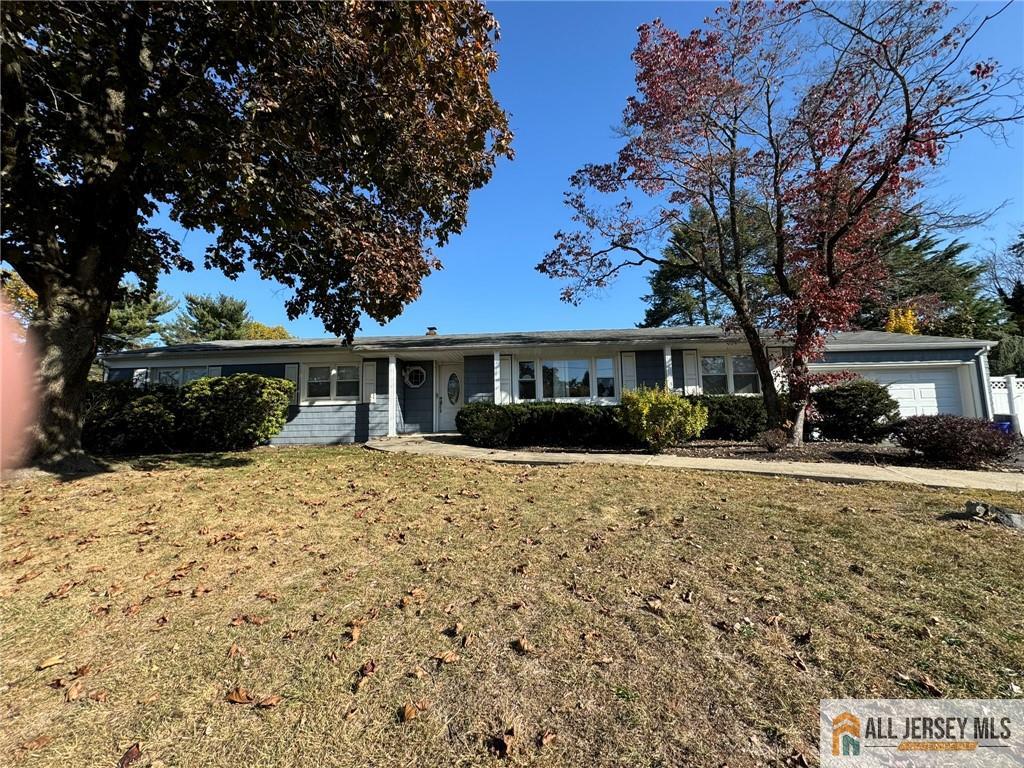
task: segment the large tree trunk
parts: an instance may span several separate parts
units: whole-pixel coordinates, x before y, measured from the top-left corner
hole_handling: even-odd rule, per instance
[[[768,428],[781,428],[787,420],[788,415],[786,411],[785,400],[780,394],[773,374],[770,356],[758,329],[753,323],[740,323],[748,344],[756,370],[761,381],[762,395],[767,414]]]
[[[81,448],[82,419],[82,402],[91,366],[95,358],[98,342],[106,326],[110,308],[109,300],[90,297],[74,289],[63,287],[40,292],[41,317],[33,329],[39,355],[38,378],[39,391],[38,418],[33,431],[32,459],[36,464],[74,469],[79,464],[87,463]]]

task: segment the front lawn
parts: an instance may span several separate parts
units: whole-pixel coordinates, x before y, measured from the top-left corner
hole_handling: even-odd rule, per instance
[[[819,697],[1018,697],[1024,684],[1024,536],[1006,529],[944,518],[973,497],[1019,507],[1011,493],[922,490],[903,485],[832,485],[799,480],[593,465],[531,468],[339,449],[311,448],[149,459],[71,482],[36,476],[3,485],[0,626],[3,667],[1,752],[16,765],[114,765],[136,741],[142,748],[136,766],[379,766],[530,765],[733,766],[815,762]]]

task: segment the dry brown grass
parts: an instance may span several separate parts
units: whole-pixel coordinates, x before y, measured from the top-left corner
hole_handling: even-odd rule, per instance
[[[815,762],[817,699],[835,696],[928,696],[928,684],[950,697],[1004,696],[1024,682],[1023,537],[1007,530],[940,519],[980,494],[878,485],[837,486],[798,480],[603,466],[527,468],[372,453],[358,449],[295,449],[209,459],[154,460],[71,482],[34,478],[3,487],[0,579],[3,674],[0,753],[16,765],[114,765],[131,743],[141,742],[141,765],[440,766],[493,764],[741,766],[783,762],[796,750]],[[280,695],[281,703],[265,709],[225,701],[238,685],[257,699]],[[376,670],[356,689],[361,667],[372,660]],[[1020,504],[1008,495],[985,493],[994,502]],[[53,655],[62,661],[40,672],[36,665]],[[258,623],[232,624],[246,614]]]

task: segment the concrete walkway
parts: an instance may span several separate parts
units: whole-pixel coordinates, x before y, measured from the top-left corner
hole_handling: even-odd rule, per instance
[[[691,457],[625,453],[538,452],[478,448],[458,443],[453,435],[412,435],[371,441],[365,446],[371,450],[514,464],[559,465],[578,463],[629,465],[798,477],[837,482],[895,482],[946,488],[967,488],[1024,492],[1024,474],[833,463],[822,463]]]

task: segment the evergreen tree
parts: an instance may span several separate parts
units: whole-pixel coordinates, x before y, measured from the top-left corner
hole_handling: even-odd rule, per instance
[[[925,232],[919,221],[909,217],[879,245],[888,274],[879,296],[864,301],[855,323],[863,329],[884,330],[891,310],[913,310],[917,319],[917,332],[925,335],[956,336],[990,339],[999,337],[1002,314],[1000,303],[983,295],[982,277],[985,271],[984,265],[960,260],[970,245],[956,241],[944,245],[934,233]]]
[[[166,345],[184,344],[208,341],[240,339],[246,338],[246,326],[253,321],[248,312],[246,302],[223,294],[217,296],[207,295],[185,294],[185,307],[174,320],[163,327],[159,334]]]

